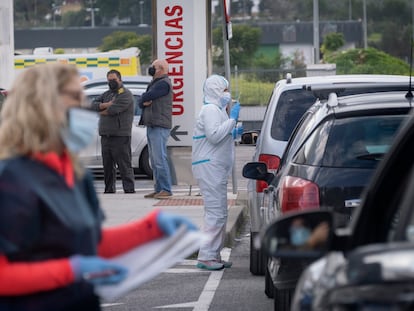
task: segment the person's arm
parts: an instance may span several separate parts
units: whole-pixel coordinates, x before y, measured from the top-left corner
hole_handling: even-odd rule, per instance
[[[111,105],[109,105],[105,111],[107,115],[115,115],[120,113],[126,110],[131,106],[129,105],[133,105],[133,100],[132,93],[124,91],[123,93],[117,95],[114,99]]]
[[[112,101],[104,102],[104,100],[106,92],[101,95],[100,95],[93,100],[90,106],[90,109],[99,112],[103,111],[106,109],[111,105]]]
[[[170,92],[170,88],[169,84],[165,81],[158,81],[151,89],[146,92],[142,94],[140,101],[140,108],[146,102],[151,102],[151,101],[166,95]]]
[[[160,210],[155,210],[143,218],[136,221],[115,227],[105,228],[102,231],[102,238],[98,247],[98,254],[105,258],[110,258],[123,253],[137,246],[160,237],[164,235],[157,222],[157,216]]]
[[[203,122],[205,131],[206,138],[209,142],[213,144],[217,144],[229,135],[231,134],[232,130],[236,126],[236,121],[233,119],[229,119],[223,122],[221,120],[221,112],[217,106],[211,104],[204,107],[207,110],[202,114],[201,121]]]
[[[39,262],[9,262],[4,255],[0,255],[0,296],[16,296],[30,294],[38,292],[51,290],[66,286],[74,282],[75,277],[68,259],[66,258],[62,259],[50,260]]]

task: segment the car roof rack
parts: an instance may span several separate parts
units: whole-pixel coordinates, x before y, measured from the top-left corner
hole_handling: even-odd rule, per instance
[[[287,73],[286,76],[286,83],[288,84],[292,83],[292,74],[291,73]]]
[[[314,96],[322,100],[328,100],[330,93],[335,93],[339,96],[349,95],[362,93],[357,91],[359,89],[364,89],[363,93],[367,93],[379,92],[402,91],[408,91],[408,87],[406,83],[396,82],[377,83],[373,82],[366,83],[334,83],[314,85],[303,85],[302,89],[313,92]]]
[[[328,97],[327,103],[328,107],[337,107],[339,103],[338,102],[338,98],[337,94],[333,92],[334,93],[330,93]]]

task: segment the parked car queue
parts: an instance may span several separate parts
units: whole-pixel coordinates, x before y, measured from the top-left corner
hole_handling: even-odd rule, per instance
[[[362,195],[362,203],[354,210],[349,226],[339,229],[335,227],[333,211],[323,210],[291,213],[281,217],[268,226],[262,237],[262,249],[271,257],[314,260],[320,258],[309,265],[301,275],[292,302],[291,310],[414,310],[414,275],[413,271],[414,253],[414,164],[413,158],[414,154],[414,115],[411,113],[407,121],[403,123],[388,151],[378,166]],[[292,245],[290,238],[292,227],[298,218],[307,222],[309,229],[308,234],[301,245]],[[321,236],[318,244],[308,243],[322,224],[327,225],[325,233]],[[407,101],[411,104],[413,94],[408,93]]]
[[[369,181],[374,170],[388,149],[401,124],[403,123],[411,109],[411,103],[405,98],[406,92],[384,92],[338,97],[335,93],[331,93],[328,100],[319,100],[307,111],[299,122],[290,138],[277,173],[260,174],[259,172],[267,172],[266,164],[261,162],[249,163],[245,166],[244,175],[251,178],[265,180],[270,184],[268,194],[273,205],[268,207],[269,213],[269,222],[284,214],[294,211],[318,208],[325,210],[331,210],[334,214],[334,227],[346,227],[354,209],[358,206],[361,193]],[[265,277],[266,290],[268,294],[274,293],[275,303],[275,310],[289,310],[290,300],[301,272],[311,262],[304,260],[297,260],[270,257],[268,261],[268,265]]]
[[[260,131],[248,133],[242,137],[242,143],[253,142],[256,146],[252,161],[266,162],[269,172],[276,172],[278,168],[288,140],[295,126],[307,109],[314,104],[317,98],[326,97],[331,91],[340,89],[341,96],[359,93],[373,92],[377,88],[373,85],[381,86],[398,87],[402,90],[406,90],[409,82],[409,76],[385,75],[342,75],[293,78],[289,75],[284,79],[277,81],[268,103]],[[265,194],[268,189],[268,183],[262,180],[250,180],[247,187],[248,195],[248,203],[250,215],[250,238],[251,242],[250,255],[250,272],[255,275],[264,275],[267,264],[267,258],[262,254],[261,250],[254,247],[254,242],[259,233],[268,223],[266,216]],[[357,86],[358,90],[354,91]],[[258,132],[260,133],[257,139]]]

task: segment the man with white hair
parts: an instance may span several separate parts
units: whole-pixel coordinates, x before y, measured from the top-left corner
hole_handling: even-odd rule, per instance
[[[194,131],[192,155],[192,168],[194,176],[197,180],[204,200],[204,231],[212,238],[199,249],[197,268],[212,270],[218,270],[231,267],[231,262],[225,262],[221,260],[220,252],[224,245],[228,210],[227,201],[227,184],[234,160],[234,137],[241,131],[235,127],[239,116],[240,104],[236,103],[232,108],[229,117],[225,109],[231,100],[231,96],[228,90],[229,83],[222,75],[212,75],[204,82],[204,103],[197,119]]]

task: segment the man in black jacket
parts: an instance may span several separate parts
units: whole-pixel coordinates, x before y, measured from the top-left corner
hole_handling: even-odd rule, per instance
[[[116,193],[116,167],[118,167],[121,176],[123,189],[125,193],[135,193],[134,180],[134,174],[131,162],[131,135],[134,112],[134,105],[133,96],[131,92],[123,86],[120,72],[116,70],[110,70],[107,75],[109,89],[92,102],[92,109],[100,112],[99,129],[99,134],[101,137],[101,144],[103,165],[104,171],[105,193]]]

